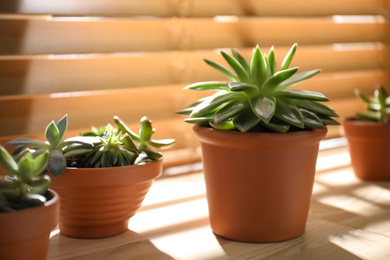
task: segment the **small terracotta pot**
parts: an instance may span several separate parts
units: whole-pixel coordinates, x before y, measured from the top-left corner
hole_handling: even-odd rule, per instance
[[[288,240],[299,236],[304,233],[310,202],[314,180],[316,161],[318,153],[319,141],[325,137],[327,129],[319,130],[284,133],[245,133],[215,130],[210,128],[195,126],[194,130],[200,140],[201,145],[210,221],[213,232],[218,235],[229,239],[246,242],[274,242]]]
[[[351,160],[351,164],[355,174],[359,178],[366,180],[390,180],[390,124],[385,124],[374,122],[364,122],[349,118],[342,119],[342,124],[345,136],[347,140]]]
[[[67,236],[78,238],[99,238],[111,236],[119,234],[128,230],[128,221],[136,212],[140,207],[155,178],[156,178],[162,173],[162,159],[144,164],[104,168],[68,168],[60,177],[52,180],[52,188],[57,191],[61,198],[59,226],[60,232]]]
[[[42,260],[46,260],[49,243],[50,232],[56,227],[58,222],[59,200],[58,194],[51,190],[50,191],[52,198],[42,206],[20,210],[14,212],[0,213],[0,260],[23,260],[27,259]]]

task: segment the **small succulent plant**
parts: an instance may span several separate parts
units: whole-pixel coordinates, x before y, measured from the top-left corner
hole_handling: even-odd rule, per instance
[[[357,120],[362,121],[371,121],[380,122],[386,124],[390,124],[390,98],[385,88],[382,85],[380,88],[375,90],[374,95],[371,99],[358,90],[355,90],[355,95],[365,102],[367,111],[366,113],[357,113]]]
[[[167,148],[175,143],[175,139],[154,140],[150,139],[155,131],[152,126],[151,121],[146,117],[141,118],[139,125],[139,135],[138,135],[131,131],[119,117],[115,116],[114,119],[118,129],[116,129],[110,124],[104,127],[96,128],[93,127],[91,132],[82,133],[81,136],[90,137],[95,137],[97,141],[93,142],[94,148],[90,151],[84,154],[80,159],[80,164],[78,167],[88,168],[107,167],[120,166],[145,163],[149,161],[157,160],[162,157],[162,153],[153,151],[150,146],[157,148]]]
[[[189,85],[184,89],[199,90],[213,90],[217,91],[214,95],[200,99],[185,109],[176,113],[187,116],[186,122],[205,126],[210,126],[216,129],[227,130],[238,130],[242,132],[252,131],[267,132],[283,132],[304,129],[324,128],[328,125],[336,125],[340,124],[331,117],[339,117],[333,110],[319,102],[329,100],[322,93],[288,88],[312,77],[320,72],[320,70],[314,70],[296,74],[298,67],[288,68],[298,45],[294,44],[284,59],[278,71],[276,67],[275,55],[273,46],[268,54],[263,54],[258,45],[253,51],[249,63],[243,56],[233,49],[231,55],[221,51],[223,57],[233,70],[233,72],[221,64],[205,59],[205,62],[229,78],[233,82],[202,82]]]
[[[46,194],[50,185],[50,178],[47,176],[39,176],[45,169],[47,165],[49,156],[49,151],[45,151],[35,158],[34,159],[30,151],[26,150],[20,155],[20,159],[17,161],[11,156],[3,146],[0,146],[0,162],[8,172],[10,176],[0,176],[0,212],[8,212],[41,205],[48,200],[45,194]]]
[[[24,151],[31,150],[34,157],[45,152],[49,153],[47,169],[54,177],[58,177],[65,171],[67,167],[94,168],[120,166],[145,163],[149,161],[161,159],[162,154],[153,150],[151,147],[158,148],[167,148],[175,143],[174,139],[153,140],[151,138],[155,131],[150,120],[146,117],[142,118],[139,125],[139,135],[132,132],[120,118],[115,115],[114,119],[118,129],[109,124],[106,126],[98,128],[92,127],[92,131],[83,133],[78,136],[72,137],[62,140],[67,128],[67,117],[66,115],[56,123],[52,122],[48,125],[45,131],[47,142],[29,138],[23,138],[15,139],[7,143],[6,146],[17,146],[12,153],[15,158],[19,158]]]
[[[68,124],[67,119],[67,114],[56,123],[53,121],[49,123],[45,130],[45,134],[47,141],[43,141],[31,138],[20,138],[12,140],[6,143],[5,146],[18,146],[12,151],[12,155],[18,160],[25,150],[29,149],[33,152],[33,156],[35,157],[47,151],[49,152],[49,158],[46,171],[50,172],[56,177],[62,174],[66,170],[67,166],[66,153],[72,153],[72,155],[78,154],[82,154],[93,149],[93,143],[89,140],[77,137],[68,138],[63,140],[63,137],[67,129]]]

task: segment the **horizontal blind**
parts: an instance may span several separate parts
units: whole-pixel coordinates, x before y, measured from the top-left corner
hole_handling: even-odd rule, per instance
[[[174,113],[207,93],[181,90],[188,84],[200,81],[226,79],[203,62],[204,57],[224,64],[218,50],[235,48],[248,59],[252,49],[258,43],[265,52],[274,45],[278,65],[294,42],[299,44],[292,66],[299,66],[301,71],[321,68],[321,74],[295,87],[322,92],[332,100],[328,104],[341,116],[351,116],[358,110],[363,109],[363,104],[354,97],[353,90],[357,88],[370,95],[380,83],[389,88],[389,23],[387,17],[390,0],[314,0],[308,4],[306,0],[291,1],[287,0],[262,1],[252,0],[167,0],[163,1],[139,0],[130,1],[112,0],[17,0],[0,1],[0,143],[20,135],[41,136],[45,126],[52,120],[57,120],[65,114],[69,116],[69,135],[88,130],[91,125],[98,126],[113,122],[112,117],[117,114],[135,130],[140,118],[145,115],[152,119],[156,130],[156,138],[176,138],[178,143],[170,151],[173,155],[167,162],[172,165],[200,160],[196,152],[198,142],[189,125]],[[328,137],[339,136],[339,127],[330,127]]]

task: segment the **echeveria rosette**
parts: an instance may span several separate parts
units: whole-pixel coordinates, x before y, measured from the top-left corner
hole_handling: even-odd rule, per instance
[[[299,67],[289,68],[298,44],[294,44],[284,59],[279,70],[276,70],[275,52],[272,47],[268,54],[263,55],[258,45],[253,51],[250,63],[236,51],[232,50],[232,57],[221,50],[221,54],[234,72],[220,64],[206,59],[205,62],[228,77],[233,82],[202,82],[189,85],[184,89],[199,90],[212,90],[217,91],[214,95],[198,100],[187,108],[177,113],[188,117],[185,122],[206,126],[210,126],[216,129],[227,130],[238,130],[242,132],[255,131],[285,132],[295,129],[321,129],[329,125],[336,125],[340,124],[331,117],[339,117],[332,109],[319,102],[330,100],[321,93],[316,92],[289,88],[312,77],[320,72],[320,70],[314,70],[296,74]]]
[[[366,113],[357,113],[357,120],[362,121],[371,121],[380,122],[386,124],[390,124],[390,98],[385,88],[382,85],[380,88],[375,90],[374,95],[371,99],[358,90],[356,88],[355,92],[356,96],[363,100],[365,102],[367,111]]]

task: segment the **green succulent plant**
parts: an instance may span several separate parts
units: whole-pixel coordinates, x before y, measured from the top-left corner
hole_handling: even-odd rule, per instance
[[[17,161],[11,156],[3,146],[0,146],[0,162],[10,175],[8,176],[0,176],[0,212],[8,212],[41,205],[47,201],[46,194],[50,185],[50,178],[47,176],[39,176],[45,169],[47,165],[49,156],[49,151],[45,151],[35,158],[34,159],[30,151],[26,150],[20,155],[20,159]]]
[[[165,148],[174,144],[175,140],[171,139],[157,140],[150,139],[155,131],[152,126],[151,121],[146,117],[141,118],[139,125],[139,135],[138,135],[131,131],[119,117],[115,116],[114,119],[118,129],[116,129],[110,124],[104,127],[96,128],[93,127],[91,132],[82,133],[81,136],[95,137],[98,141],[95,141],[93,150],[84,154],[80,161],[80,167],[88,168],[122,166],[126,165],[146,163],[146,162],[160,159],[162,157],[162,153],[154,151],[150,146],[157,148]]]
[[[212,90],[217,91],[214,95],[200,99],[185,109],[176,113],[187,116],[186,122],[205,126],[210,126],[216,129],[227,130],[238,130],[242,132],[252,131],[283,132],[304,129],[324,128],[328,125],[336,125],[340,124],[331,117],[339,117],[332,109],[319,102],[330,100],[321,93],[288,88],[312,77],[320,72],[320,70],[314,70],[296,74],[298,67],[289,68],[297,47],[295,43],[287,54],[278,71],[273,46],[268,54],[263,54],[258,45],[254,49],[249,62],[243,56],[233,49],[231,56],[221,50],[221,54],[234,72],[222,65],[213,61],[205,59],[206,63],[229,78],[232,82],[202,82],[189,85],[184,89],[197,90]]]
[[[355,90],[355,95],[365,102],[367,111],[366,113],[357,113],[357,120],[364,121],[371,121],[380,122],[386,124],[390,124],[390,98],[385,88],[382,86],[374,91],[374,95],[371,99],[358,90]]]
[[[93,144],[90,140],[78,137],[73,137],[62,140],[68,125],[67,114],[56,123],[53,121],[49,123],[45,130],[46,141],[43,141],[31,138],[20,138],[12,140],[6,143],[5,146],[18,146],[12,151],[12,155],[18,160],[25,150],[29,149],[33,152],[33,156],[35,157],[47,151],[49,152],[49,158],[46,171],[51,172],[56,177],[62,174],[67,168],[67,153],[74,155],[77,154],[82,154],[92,150]]]
[[[78,136],[72,137],[62,140],[67,128],[67,117],[66,115],[56,123],[52,122],[48,125],[45,131],[47,142],[29,138],[21,138],[15,139],[7,143],[6,146],[17,146],[12,153],[15,158],[19,158],[26,150],[30,150],[35,157],[45,152],[49,153],[46,171],[50,172],[54,177],[58,177],[69,167],[92,168],[121,166],[145,163],[149,161],[161,159],[162,153],[154,151],[151,147],[158,148],[166,148],[171,146],[175,143],[174,139],[153,140],[151,138],[155,131],[150,120],[146,117],[142,118],[139,124],[139,135],[132,132],[118,116],[113,117],[118,128],[114,128],[111,124],[98,128],[92,127],[91,132],[82,133]]]

